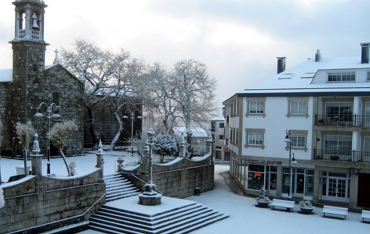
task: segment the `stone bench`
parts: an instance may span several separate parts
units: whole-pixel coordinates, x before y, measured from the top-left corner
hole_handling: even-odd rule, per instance
[[[365,222],[365,219],[368,219],[370,222],[370,211],[366,210],[362,210],[362,214],[361,217],[363,222]]]
[[[324,205],[322,212],[324,217],[327,215],[342,216],[343,216],[345,220],[348,213],[348,208],[337,207]]]
[[[275,209],[275,207],[284,208],[291,211],[292,213],[293,211],[293,210],[295,203],[294,201],[287,200],[273,199],[272,203],[270,205],[272,209]]]

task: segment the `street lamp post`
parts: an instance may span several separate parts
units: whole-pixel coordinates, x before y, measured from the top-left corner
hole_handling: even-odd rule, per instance
[[[48,120],[48,132],[46,136],[47,138],[50,132],[50,123],[51,119],[57,119],[61,117],[58,113],[55,113],[55,111],[61,106],[59,106],[54,103],[51,103],[49,106],[47,103],[43,102],[42,101],[39,105],[37,113],[33,116],[38,117],[44,117],[44,116],[41,112],[41,110],[42,106],[46,106],[46,117]],[[50,139],[48,139],[48,145],[47,149],[48,157],[47,170],[47,174],[50,174]]]
[[[131,109],[126,109],[125,114],[128,110],[130,112],[131,128],[131,136],[130,134],[131,142],[131,156],[133,156],[133,122],[135,118],[135,112],[137,111],[139,114],[137,117],[137,119],[141,119],[142,117],[140,116],[140,111],[137,109],[133,111],[129,110]],[[123,116],[124,119],[127,119],[130,118],[126,115]]]
[[[285,142],[288,142],[289,144],[289,183],[288,200],[292,199],[291,198],[292,190],[292,181],[291,174],[292,176],[291,169],[291,165],[292,163],[296,163],[296,161],[293,153],[293,157],[292,159],[292,154],[291,150],[292,142],[291,137],[292,133],[291,130],[287,130],[286,133]]]

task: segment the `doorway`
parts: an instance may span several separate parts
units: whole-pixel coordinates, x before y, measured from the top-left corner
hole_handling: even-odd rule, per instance
[[[350,181],[347,177],[347,174],[337,173],[323,172],[322,182],[321,195],[322,199],[326,200],[342,202],[349,202],[349,189]]]

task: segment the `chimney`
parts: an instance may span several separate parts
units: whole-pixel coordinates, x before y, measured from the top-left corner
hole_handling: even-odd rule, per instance
[[[285,69],[286,57],[277,57],[278,61],[277,62],[277,74],[281,73],[281,72],[285,71]]]
[[[369,45],[370,43],[361,43],[362,50],[361,51],[361,62],[362,64],[369,63]]]
[[[317,53],[315,55],[315,62],[320,62],[322,58],[320,51],[321,50],[317,50]]]

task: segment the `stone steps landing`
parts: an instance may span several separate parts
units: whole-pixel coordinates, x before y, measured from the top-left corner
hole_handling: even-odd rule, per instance
[[[94,214],[90,219],[89,229],[105,233],[188,233],[229,217],[228,215],[216,211],[196,202],[179,199],[164,197],[162,199],[162,204],[155,206],[145,206],[138,204],[138,197],[119,200],[115,204],[109,203],[105,205]]]

